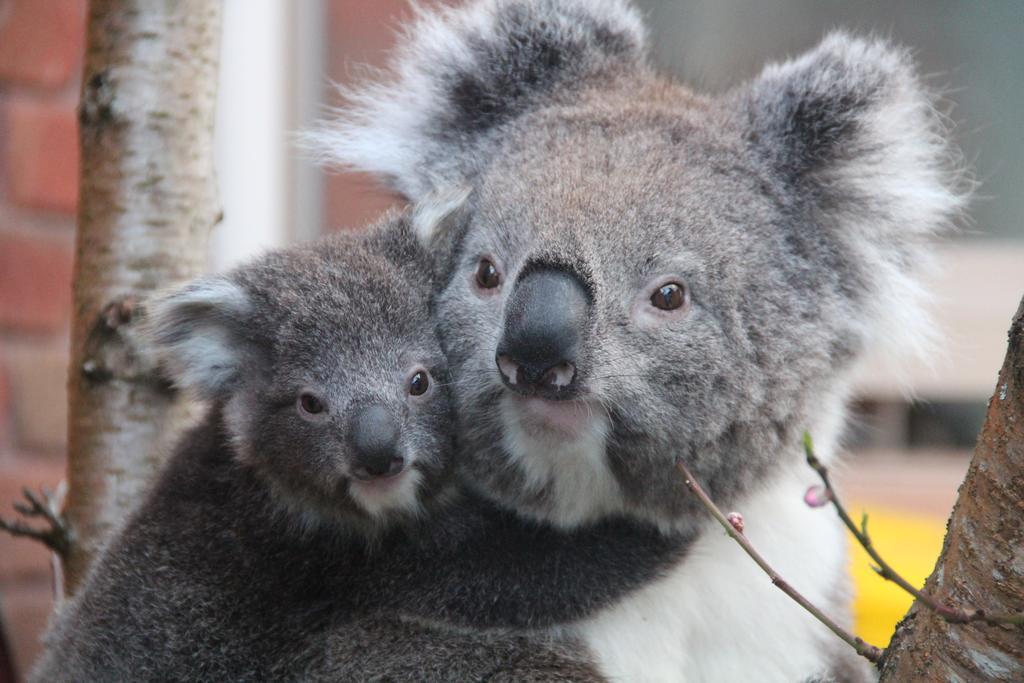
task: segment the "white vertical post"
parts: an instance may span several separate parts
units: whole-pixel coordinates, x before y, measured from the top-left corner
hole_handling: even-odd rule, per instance
[[[278,0],[226,0],[224,6],[222,52],[215,139],[217,169],[224,219],[210,237],[210,265],[215,270],[222,270],[265,250],[284,243],[284,115],[286,110],[284,84],[286,14],[284,4]]]

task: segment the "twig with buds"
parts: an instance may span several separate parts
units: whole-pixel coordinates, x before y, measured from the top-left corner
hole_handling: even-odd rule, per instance
[[[0,517],[0,528],[15,536],[35,539],[48,547],[63,558],[69,550],[70,540],[68,528],[62,515],[59,511],[61,495],[52,493],[44,487],[38,495],[28,488],[23,488],[23,495],[26,502],[15,502],[13,506],[16,512],[27,520],[37,518],[43,520],[44,528],[36,528],[19,519],[9,521]]]
[[[819,507],[831,503],[844,524],[876,564],[871,568],[881,577],[896,584],[913,596],[922,604],[935,612],[950,623],[966,623],[983,621],[991,625],[1010,624],[1024,624],[1024,613],[991,614],[979,609],[959,609],[946,605],[915,587],[893,569],[880,555],[874,547],[867,530],[867,513],[863,515],[859,527],[855,524],[833,489],[827,468],[815,455],[812,438],[806,431],[803,436],[803,442],[807,463],[817,472],[825,488],[810,487],[803,498],[810,507]]]
[[[881,649],[867,643],[862,639],[848,632],[821,611],[780,576],[755,549],[743,533],[743,519],[741,514],[735,512],[725,515],[709,497],[682,461],[677,461],[677,467],[684,477],[686,485],[698,498],[703,505],[722,526],[730,537],[735,540],[769,577],[772,583],[800,605],[839,637],[855,649],[857,653],[874,663],[878,662],[883,653]]]

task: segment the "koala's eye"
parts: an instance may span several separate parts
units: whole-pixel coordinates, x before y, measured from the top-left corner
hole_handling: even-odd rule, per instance
[[[484,289],[493,289],[499,286],[500,282],[500,275],[498,269],[492,261],[486,258],[480,260],[477,268],[475,277],[477,285]]]
[[[662,285],[653,293],[650,300],[652,305],[660,310],[670,311],[682,308],[687,303],[687,291],[683,284],[675,282],[670,282]]]
[[[326,408],[322,400],[311,392],[302,392],[298,399],[298,405],[300,410],[308,414],[314,415],[319,414],[324,412]]]
[[[425,393],[429,387],[429,376],[426,371],[420,370],[415,373],[411,378],[409,382],[409,394],[413,396],[419,396]]]

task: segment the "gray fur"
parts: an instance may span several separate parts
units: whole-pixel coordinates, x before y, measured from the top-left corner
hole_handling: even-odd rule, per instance
[[[152,340],[178,383],[210,400],[209,414],[182,442],[150,493],[96,563],[85,584],[56,617],[32,680],[372,680],[416,678],[422,680],[597,680],[584,649],[570,637],[554,640],[539,629],[584,617],[656,577],[679,557],[685,545],[628,520],[611,520],[566,533],[524,521],[454,487],[452,429],[444,360],[429,314],[430,264],[413,237],[408,214],[392,216],[367,237],[335,237],[317,244],[274,253],[225,276],[198,281],[150,305]],[[367,507],[351,477],[351,411],[372,402],[400,416],[402,450],[419,478],[414,500]],[[296,395],[313,388],[329,407],[314,423],[297,414]],[[434,388],[418,398],[407,395],[407,378],[415,366],[430,369]]]
[[[448,185],[472,189],[461,218],[429,239],[451,266],[434,302],[453,374],[463,466],[469,484],[523,515],[567,528],[623,512],[675,532],[698,530],[706,517],[673,468],[682,457],[720,506],[729,507],[801,460],[800,434],[810,428],[830,458],[851,376],[869,347],[919,345],[928,332],[916,275],[927,262],[927,239],[945,228],[963,206],[965,191],[941,121],[907,51],[878,40],[833,33],[806,56],[767,67],[760,77],[720,97],[706,97],[657,74],[646,64],[644,38],[633,11],[623,2],[491,0],[419,17],[395,63],[396,80],[355,93],[352,106],[319,140],[336,163],[376,173],[411,198]],[[597,415],[581,437],[599,441],[594,464],[579,455],[552,458],[551,452],[575,446],[565,435],[514,436],[527,411],[500,380],[494,357],[509,310],[506,305],[523,273],[539,267],[565,272],[584,284],[594,303],[577,366],[579,409]],[[653,289],[665,281],[685,282],[691,297],[688,311],[665,317],[648,304]],[[485,293],[474,286],[474,273],[481,258],[493,260],[504,284]],[[464,83],[473,83],[474,97],[462,97]]]

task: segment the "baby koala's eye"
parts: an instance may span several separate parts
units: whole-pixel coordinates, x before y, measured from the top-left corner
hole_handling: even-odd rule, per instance
[[[486,258],[482,258],[479,262],[476,272],[475,278],[478,286],[484,289],[493,289],[499,286],[501,279],[498,269],[492,261]]]
[[[323,401],[313,393],[307,391],[301,393],[298,399],[298,407],[303,412],[312,415],[316,415],[324,412],[326,407]]]
[[[409,394],[413,396],[419,396],[424,394],[429,388],[429,376],[427,372],[423,370],[419,370],[411,378],[409,382]]]
[[[679,309],[686,305],[688,297],[685,285],[677,282],[669,282],[662,285],[654,291],[650,299],[652,305],[660,310],[671,311]]]

